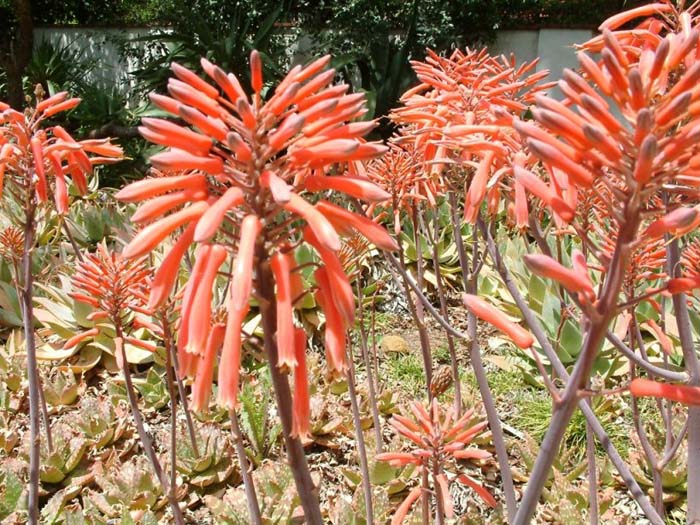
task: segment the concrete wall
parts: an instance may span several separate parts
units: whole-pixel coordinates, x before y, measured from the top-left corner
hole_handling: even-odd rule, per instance
[[[540,56],[537,70],[549,69],[551,79],[559,79],[564,68],[577,69],[576,53],[573,45],[585,42],[595,34],[589,30],[571,30],[543,29],[536,31],[501,31],[497,33],[497,39],[490,48],[492,54],[496,53],[509,55],[514,52],[519,62],[531,61]]]
[[[110,87],[115,85],[123,92],[128,92],[133,82],[130,73],[140,67],[140,62],[136,57],[148,52],[152,55],[160,52],[165,46],[148,47],[144,42],[134,40],[152,34],[155,30],[146,28],[130,29],[119,29],[101,28],[97,29],[83,28],[36,28],[34,34],[35,47],[46,40],[57,46],[63,47],[67,46],[72,50],[78,51],[81,59],[92,65],[85,74],[86,80],[102,87]]]
[[[148,48],[143,42],[133,41],[138,37],[146,35],[155,30],[144,29],[36,28],[35,33],[35,43],[47,39],[56,44],[67,45],[80,50],[83,58],[94,62],[97,66],[86,76],[89,80],[105,86],[115,85],[127,93],[132,81],[129,74],[140,66],[136,57],[147,51],[152,54],[161,52],[163,48]],[[576,67],[575,51],[572,44],[585,42],[594,34],[590,30],[565,30],[543,29],[538,31],[500,31],[495,42],[490,48],[491,52],[509,55],[514,52],[519,62],[530,61],[539,56],[538,70],[547,69],[551,70],[551,78],[559,78],[562,70],[566,67]],[[297,45],[296,52],[300,52],[303,45],[303,39]]]

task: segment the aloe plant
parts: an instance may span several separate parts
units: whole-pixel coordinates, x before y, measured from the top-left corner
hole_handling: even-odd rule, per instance
[[[88,442],[78,431],[66,422],[60,421],[52,426],[53,446],[50,450],[48,441],[42,442],[41,455],[40,479],[43,483],[54,484],[61,483],[75,470],[86,456],[88,447]]]
[[[74,374],[70,371],[56,370],[44,377],[43,385],[45,401],[50,405],[56,407],[71,405],[77,400],[81,390],[84,390],[85,385],[78,382]]]
[[[264,373],[260,375],[259,383],[246,383],[242,386],[240,394],[241,407],[240,412],[241,430],[244,437],[252,447],[246,451],[255,465],[259,465],[270,453],[272,449],[277,443],[280,437],[282,429],[281,425],[271,417],[272,399],[266,394],[271,386],[270,378]]]
[[[185,428],[179,426],[176,469],[189,484],[202,488],[227,481],[234,472],[234,465],[232,461],[233,452],[230,440],[218,425],[204,424],[196,429],[198,450],[193,449],[191,441],[187,437]]]
[[[83,396],[81,399],[78,411],[75,418],[75,423],[90,444],[91,451],[97,451],[119,440],[124,434],[127,428],[127,418],[128,412],[126,408],[120,404],[114,405],[111,399],[104,397]]]
[[[137,520],[149,512],[160,512],[168,503],[167,497],[163,493],[163,488],[152,471],[147,459],[140,455],[124,462],[116,456],[104,464],[98,463],[92,468],[95,475],[95,482],[101,491],[88,490],[87,495],[92,504],[100,510],[106,517],[115,518]]]

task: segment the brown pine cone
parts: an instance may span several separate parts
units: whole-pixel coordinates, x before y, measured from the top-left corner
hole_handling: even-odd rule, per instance
[[[431,393],[436,397],[443,393],[452,385],[453,381],[452,368],[447,365],[443,365],[434,373],[430,387]]]

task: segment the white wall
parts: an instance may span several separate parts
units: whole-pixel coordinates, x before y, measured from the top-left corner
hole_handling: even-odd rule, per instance
[[[140,67],[135,59],[124,59],[120,53],[120,47],[128,41],[131,48],[146,49],[144,42],[133,42],[134,38],[149,34],[154,29],[144,29],[36,28],[35,33],[35,43],[47,38],[55,44],[68,45],[81,50],[83,58],[97,62],[97,68],[88,75],[89,79],[105,86],[116,85],[127,93],[131,80],[128,73]],[[492,53],[515,54],[519,62],[530,61],[539,56],[538,70],[549,69],[553,79],[559,78],[564,67],[575,68],[577,64],[573,44],[585,42],[594,34],[591,30],[567,30],[541,29],[543,30],[503,31],[498,32],[496,41],[489,47]],[[299,47],[304,47],[300,42]]]
[[[578,66],[574,44],[583,43],[591,38],[594,34],[592,30],[575,30],[541,29],[543,30],[523,31],[518,30],[508,31],[499,31],[495,42],[490,47],[491,54],[500,53],[508,55],[515,52],[518,62],[531,61],[540,56],[537,70],[549,69],[550,73],[550,78],[555,80],[561,77],[563,69],[567,68],[576,69]]]
[[[78,50],[82,59],[96,66],[86,73],[86,79],[103,87],[110,87],[116,85],[122,92],[128,92],[133,80],[129,73],[139,68],[139,61],[124,56],[123,49],[140,49],[142,54],[148,47],[142,42],[133,41],[134,39],[151,34],[157,30],[148,28],[126,29],[119,29],[101,28],[97,29],[85,28],[36,28],[34,32],[34,46],[39,45],[43,40],[47,40],[57,46],[68,46],[74,50]],[[151,51],[158,53],[157,49]]]

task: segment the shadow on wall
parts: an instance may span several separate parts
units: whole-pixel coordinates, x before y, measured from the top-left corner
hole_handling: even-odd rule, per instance
[[[149,29],[112,29],[108,28],[94,29],[72,28],[36,28],[34,38],[36,43],[46,39],[57,45],[75,47],[80,50],[84,58],[96,64],[89,80],[105,86],[118,86],[120,91],[128,93],[134,81],[130,73],[142,66],[135,57],[144,56],[143,52],[129,52],[129,47],[146,46],[142,43],[133,40],[148,33]],[[551,29],[539,30],[504,30],[497,32],[496,41],[488,48],[492,54],[515,54],[519,63],[533,60],[539,56],[540,60],[536,70],[549,69],[551,73],[551,78],[560,78],[562,70],[567,67],[577,68],[574,44],[585,42],[593,36],[594,32],[589,30]],[[147,53],[159,52],[152,49],[147,51],[143,49]],[[303,47],[301,41],[298,47]]]
[[[588,41],[595,34],[592,30],[554,29],[543,29],[539,30],[505,30],[497,32],[496,42],[489,46],[489,51],[493,54],[506,54],[515,53],[519,64],[540,57],[540,61],[537,66],[537,70],[550,69],[550,79],[561,78],[563,69],[568,68],[576,69],[578,65],[574,45]],[[557,87],[553,91],[554,96],[561,95]]]

